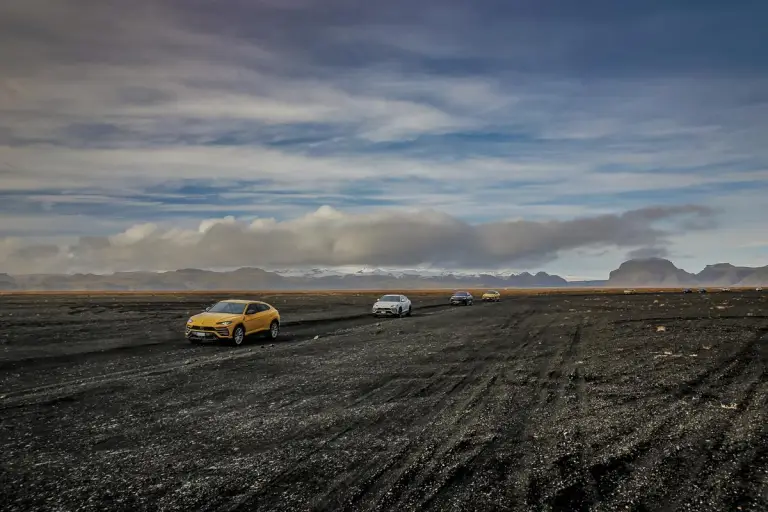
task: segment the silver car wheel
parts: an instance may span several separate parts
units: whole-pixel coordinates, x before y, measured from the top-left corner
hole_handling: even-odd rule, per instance
[[[240,345],[243,343],[244,339],[244,331],[242,327],[237,327],[234,332],[233,334],[233,338],[235,345]]]

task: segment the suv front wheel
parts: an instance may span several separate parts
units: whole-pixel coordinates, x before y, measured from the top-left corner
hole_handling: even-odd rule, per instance
[[[245,331],[243,326],[238,325],[234,330],[232,336],[232,343],[237,346],[242,345],[245,339]]]

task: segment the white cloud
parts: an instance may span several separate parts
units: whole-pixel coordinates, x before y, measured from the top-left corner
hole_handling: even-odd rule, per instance
[[[361,214],[350,214],[325,206],[310,214],[289,220],[259,219],[248,224],[229,217],[202,221],[197,229],[165,228],[153,223],[136,225],[110,237],[90,237],[68,246],[53,247],[49,244],[20,245],[18,240],[2,239],[5,272],[20,273],[88,271],[97,272],[137,269],[160,270],[193,267],[210,268],[244,266],[284,267],[314,265],[383,265],[394,266],[431,264],[463,267],[494,266],[545,261],[556,257],[559,252],[581,247],[631,247],[664,244],[667,234],[655,225],[660,221],[676,223],[689,217],[709,217],[708,209],[692,206],[642,209],[614,215],[541,222],[522,220],[469,224],[451,216],[431,210],[384,210]]]

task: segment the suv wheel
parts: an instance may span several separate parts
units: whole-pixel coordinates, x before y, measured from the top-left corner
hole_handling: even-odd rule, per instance
[[[270,328],[268,332],[268,337],[273,340],[277,338],[279,334],[279,323],[275,320],[270,324]]]
[[[243,326],[237,326],[233,332],[232,339],[232,343],[237,346],[242,345],[245,339],[245,332]]]

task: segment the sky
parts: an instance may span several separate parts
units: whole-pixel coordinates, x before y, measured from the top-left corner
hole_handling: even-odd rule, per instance
[[[0,3],[0,271],[14,274],[230,267],[353,266],[474,268],[546,271],[572,278],[602,278],[627,258],[660,256],[692,272],[717,261],[750,266],[768,265],[768,40],[765,36],[768,3],[759,1],[435,0],[364,2],[353,0],[10,0]]]

